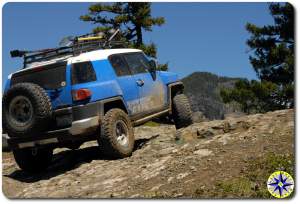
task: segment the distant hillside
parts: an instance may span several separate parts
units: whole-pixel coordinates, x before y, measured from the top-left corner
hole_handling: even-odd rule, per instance
[[[238,110],[238,107],[233,105],[226,105],[223,103],[219,93],[221,87],[233,87],[235,82],[241,78],[234,78],[218,76],[214,74],[207,72],[195,72],[190,75],[182,79],[185,86],[185,94],[189,97],[192,107],[193,111],[199,111],[203,112],[205,116],[209,119],[223,119],[225,114],[233,112]]]

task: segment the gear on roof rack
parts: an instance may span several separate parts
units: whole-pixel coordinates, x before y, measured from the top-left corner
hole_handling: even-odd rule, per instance
[[[23,64],[23,68],[26,68],[30,64],[37,62],[41,62],[55,59],[60,57],[75,56],[85,52],[87,52],[99,49],[123,48],[127,47],[128,43],[121,41],[115,41],[113,40],[120,31],[118,28],[107,40],[104,37],[103,33],[93,34],[88,34],[80,36],[73,38],[68,37],[62,40],[68,40],[72,43],[66,43],[70,46],[63,46],[55,48],[51,48],[38,50],[30,50],[32,51],[24,50],[14,50],[10,51],[11,57],[23,57],[24,61]]]

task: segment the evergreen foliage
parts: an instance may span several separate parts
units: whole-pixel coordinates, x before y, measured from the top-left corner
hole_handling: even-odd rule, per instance
[[[152,31],[152,26],[160,26],[165,23],[165,19],[162,17],[152,17],[151,12],[151,2],[116,2],[112,3],[100,3],[94,4],[89,7],[89,13],[80,17],[81,20],[95,24],[100,25],[94,29],[95,33],[101,32],[106,33],[112,29],[121,29],[121,34],[120,38],[125,41],[130,42],[129,47],[140,49],[144,51],[146,55],[152,57],[156,57],[157,53],[156,47],[154,43],[145,44],[143,40],[143,31]],[[168,66],[164,64],[159,66],[162,70],[167,70]]]
[[[247,40],[247,44],[250,48],[251,53],[249,59],[260,81],[255,81],[241,80],[236,83],[234,88],[229,90],[223,89],[221,91],[221,96],[224,102],[228,103],[229,102],[234,101],[238,102],[246,113],[255,112],[262,112],[275,110],[279,109],[290,108],[294,106],[294,44],[294,10],[291,4],[287,3],[270,3],[269,8],[270,12],[274,19],[274,25],[268,25],[260,27],[250,23],[247,23],[246,28],[252,36]]]

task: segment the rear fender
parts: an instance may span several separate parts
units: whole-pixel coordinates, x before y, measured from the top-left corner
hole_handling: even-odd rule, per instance
[[[116,97],[109,99],[107,99],[103,101],[103,112],[104,114],[108,111],[113,108],[117,108],[122,109],[125,113],[129,114],[128,113],[127,107],[126,107],[122,97],[118,96],[120,97]]]

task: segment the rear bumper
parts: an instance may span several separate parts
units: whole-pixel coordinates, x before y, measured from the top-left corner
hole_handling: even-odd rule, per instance
[[[91,103],[89,104],[76,106],[74,107],[69,107],[57,110],[54,112],[55,122],[55,130],[44,132],[38,135],[35,135],[23,137],[11,137],[5,134],[2,135],[3,139],[7,141],[8,147],[11,149],[15,149],[53,144],[68,142],[82,139],[95,133],[100,124],[101,107],[101,103]]]
[[[9,136],[5,134],[2,135],[7,142],[10,149],[17,149],[37,146],[50,145],[48,144],[62,143],[68,141],[80,140],[83,137],[92,133],[96,131],[99,126],[100,120],[99,121],[99,116],[93,116],[95,117],[88,118],[73,122],[71,127],[57,130],[51,131],[46,132],[41,135],[36,136],[20,137],[9,137]]]
[[[73,122],[71,128],[69,129],[69,133],[72,135],[80,135],[93,130],[98,127],[100,123],[100,119],[99,116],[95,116],[93,117],[87,118]]]

